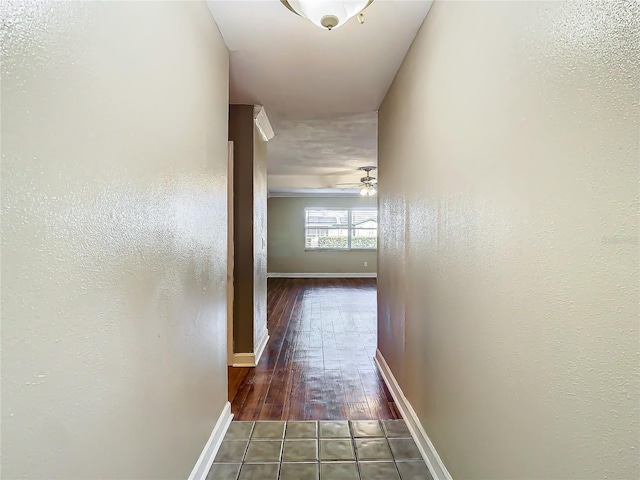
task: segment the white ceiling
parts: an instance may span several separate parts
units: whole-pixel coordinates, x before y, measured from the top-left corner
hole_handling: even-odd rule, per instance
[[[357,181],[362,175],[356,167],[376,164],[377,110],[431,4],[431,0],[375,0],[365,11],[365,22],[362,26],[354,19],[332,31],[323,30],[286,9],[279,0],[209,0],[208,4],[230,51],[230,103],[264,105],[276,134],[268,145],[268,173],[270,194],[295,194],[310,193],[327,194],[344,192],[333,188],[335,183]]]

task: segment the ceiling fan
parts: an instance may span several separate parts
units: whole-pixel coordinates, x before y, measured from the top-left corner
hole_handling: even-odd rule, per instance
[[[336,184],[336,187],[349,188],[360,187],[360,194],[363,196],[372,196],[376,195],[377,191],[377,187],[376,186],[378,182],[377,178],[371,176],[369,173],[377,168],[374,166],[364,166],[357,169],[366,172],[366,175],[360,179],[360,182],[348,183],[344,183]]]

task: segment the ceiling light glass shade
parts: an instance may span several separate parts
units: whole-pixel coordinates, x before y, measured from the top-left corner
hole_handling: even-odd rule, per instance
[[[350,19],[362,12],[373,0],[281,0],[286,6],[302,16],[308,19],[319,27],[324,28],[331,29],[340,27]]]
[[[373,186],[369,185],[364,185],[360,191],[360,195],[365,196],[372,196],[376,195],[377,191]]]

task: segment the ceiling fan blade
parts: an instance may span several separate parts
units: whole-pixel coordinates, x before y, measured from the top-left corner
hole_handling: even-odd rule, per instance
[[[336,186],[358,186],[363,185],[362,183],[358,182],[353,182],[349,183],[340,183],[334,185]]]

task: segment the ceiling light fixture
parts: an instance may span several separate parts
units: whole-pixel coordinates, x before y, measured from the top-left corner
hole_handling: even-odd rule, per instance
[[[280,0],[287,8],[298,15],[308,19],[319,27],[329,30],[340,27],[350,19],[357,16],[360,23],[365,22],[361,12],[371,4],[374,0]]]
[[[365,184],[360,191],[360,195],[365,196],[375,196],[377,192],[376,188],[373,185],[369,184]]]

